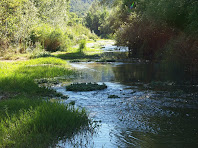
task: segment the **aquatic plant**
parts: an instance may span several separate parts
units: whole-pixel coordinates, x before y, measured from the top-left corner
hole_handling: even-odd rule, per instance
[[[69,104],[71,105],[75,105],[75,101],[71,101]]]
[[[115,95],[109,95],[108,98],[121,98],[119,96]]]
[[[95,83],[76,83],[72,84],[68,86],[66,86],[66,90],[69,91],[91,91],[98,90],[102,90],[107,88],[106,84],[103,83],[102,85]]]

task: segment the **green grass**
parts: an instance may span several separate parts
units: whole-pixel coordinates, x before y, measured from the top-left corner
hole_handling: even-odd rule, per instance
[[[50,102],[50,96],[63,97],[62,95],[56,92],[51,89],[44,87],[39,87],[35,80],[52,78],[65,75],[66,76],[76,73],[72,70],[71,70],[66,61],[57,58],[51,57],[46,58],[42,58],[34,59],[26,61],[0,62],[0,96],[4,98],[4,100],[0,100],[0,147],[45,147],[54,146],[58,141],[71,136],[71,135],[80,130],[82,126],[85,127],[89,122],[86,114],[84,110],[82,111],[76,110],[70,106],[66,106],[56,101]],[[47,97],[48,95],[48,99],[40,99],[43,97]]]
[[[79,45],[79,47],[75,47],[67,49],[67,52],[55,52],[51,54],[52,56],[62,59],[70,60],[77,59],[97,59],[101,56],[99,55],[103,52],[101,50],[97,48],[98,49],[94,48],[88,48],[86,45],[86,41],[84,40],[83,39]]]
[[[96,83],[74,83],[76,84],[72,84],[68,86],[66,86],[66,90],[69,91],[87,91],[102,90],[107,88],[107,87],[104,83],[101,85],[100,85]]]
[[[84,110],[80,111],[76,110],[70,106],[66,106],[58,102],[43,101],[40,99],[17,98],[9,100],[5,100],[0,103],[0,109],[1,107],[0,114],[1,119],[0,126],[0,147],[46,147],[53,146],[59,141],[57,140],[62,140],[72,135],[80,130],[82,126],[87,126],[89,121],[86,114]]]
[[[47,78],[51,78],[59,76],[68,75],[74,74],[74,70],[73,72],[69,67],[67,62],[63,60],[55,58],[49,57],[51,58],[40,58],[26,61],[12,62],[0,62],[0,90],[4,92],[13,92],[22,94],[37,95],[45,95],[49,93],[51,91],[46,88],[41,88],[35,83],[34,79]]]

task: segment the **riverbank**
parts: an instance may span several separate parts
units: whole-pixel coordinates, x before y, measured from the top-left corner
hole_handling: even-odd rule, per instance
[[[47,58],[41,58],[30,60],[24,61],[0,62],[0,120],[1,118],[0,127],[0,147],[46,147],[55,145],[58,141],[73,136],[77,132],[84,127],[88,126],[89,121],[86,112],[83,110],[75,110],[72,106],[61,104],[61,99],[67,98],[67,97],[51,89],[48,86],[44,87],[39,86],[35,81],[35,79],[41,79],[43,78],[48,79],[60,76],[68,77],[76,73],[71,69],[67,62],[58,58],[50,57]]]

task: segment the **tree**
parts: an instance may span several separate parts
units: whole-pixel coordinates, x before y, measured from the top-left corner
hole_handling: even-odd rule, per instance
[[[0,28],[1,36],[1,40],[4,39],[6,39],[7,44],[13,43],[18,44],[25,45],[25,43],[28,39],[29,32],[33,25],[35,25],[37,22],[37,10],[32,1],[28,0],[2,0],[0,3],[1,8],[2,8],[0,12],[1,22]]]
[[[100,36],[106,34],[108,34],[108,32],[106,28],[104,28],[108,26],[106,25],[108,20],[107,20],[109,16],[109,13],[106,7],[101,7],[98,2],[94,2],[91,7],[89,11],[84,19],[85,26],[89,28],[90,28],[91,31],[94,31],[94,33]]]

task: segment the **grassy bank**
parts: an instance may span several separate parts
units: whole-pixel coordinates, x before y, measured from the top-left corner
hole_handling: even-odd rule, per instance
[[[69,106],[65,106],[59,102],[52,103],[47,99],[40,99],[43,97],[56,95],[57,93],[48,88],[40,87],[35,83],[35,79],[47,78],[51,78],[59,76],[75,74],[69,67],[66,61],[52,57],[47,58],[40,58],[26,61],[8,62],[0,62],[0,131],[0,147],[45,147],[52,146],[58,142],[56,141],[63,139],[72,135],[77,131],[79,131],[82,126],[88,125],[88,120],[87,116],[85,112],[76,110]]]
[[[66,61],[65,61],[55,58],[49,57],[51,58],[40,58],[26,61],[10,62],[0,62],[0,90],[7,93],[18,93],[27,95],[44,95],[48,94],[50,90],[43,88],[38,87],[38,86],[34,81],[34,79],[47,78],[51,78],[59,76],[68,75],[70,75],[74,73],[69,67]]]

